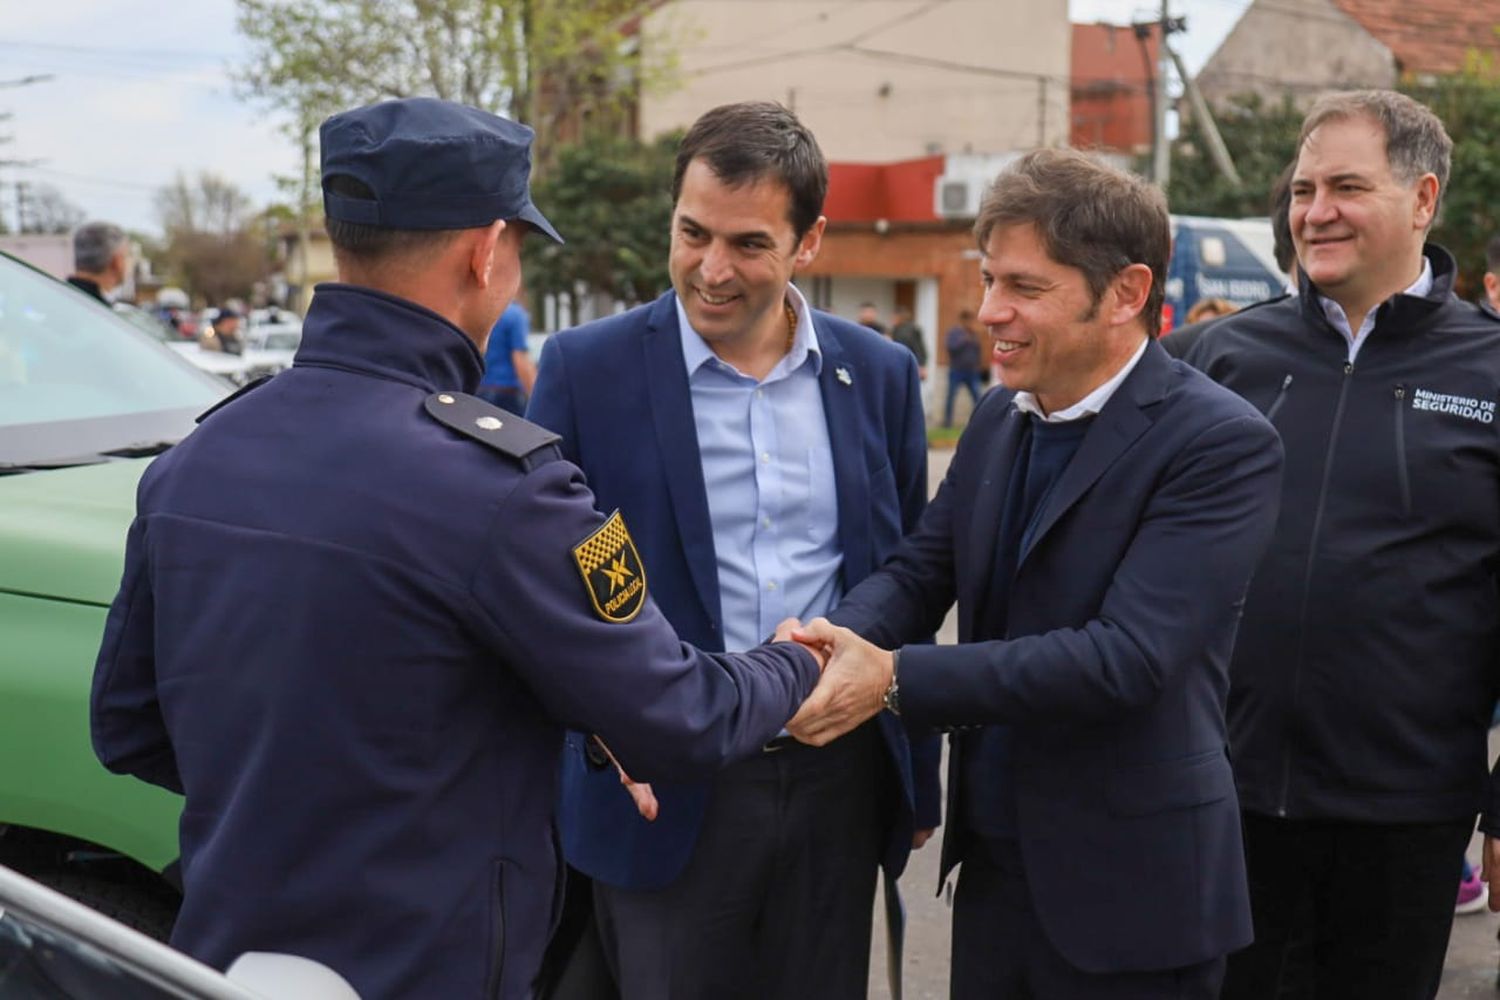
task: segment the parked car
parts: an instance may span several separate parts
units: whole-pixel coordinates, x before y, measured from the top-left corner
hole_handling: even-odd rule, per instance
[[[164,347],[144,330],[17,259],[0,253],[0,761],[0,862],[155,937],[167,935],[180,900],[177,829],[181,798],[136,779],[108,774],[91,752],[87,699],[108,605],[119,587],[125,537],[132,519],[137,482],[150,460],[192,431],[195,417],[223,397],[229,388]]]
[[[335,972],[307,958],[269,953],[244,954],[224,975],[0,865],[0,998],[87,1000],[329,1000],[359,1000],[353,988]]]
[[[1175,215],[1171,217],[1173,245],[1165,286],[1162,334],[1184,323],[1188,310],[1201,299],[1220,298],[1240,307],[1283,294],[1288,277],[1276,266],[1270,219],[1229,219]]]
[[[266,375],[272,375],[290,366],[301,338],[299,323],[293,331],[264,331],[254,344],[247,338],[247,349],[239,355],[203,349],[196,340],[188,341],[179,339],[174,332],[147,312],[127,303],[114,303],[114,309],[125,320],[171,349],[196,367],[237,387]]]

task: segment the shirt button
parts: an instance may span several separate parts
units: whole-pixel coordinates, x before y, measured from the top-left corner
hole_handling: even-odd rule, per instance
[[[767,585],[768,591],[773,591],[777,590],[777,583],[774,581],[770,581]]]
[[[769,463],[771,457],[769,452],[762,452],[761,457],[761,462],[764,464]]]
[[[762,526],[767,528],[771,527],[772,521],[769,516],[762,517]]]
[[[761,399],[764,395],[764,391],[761,389],[755,389],[755,399]]]

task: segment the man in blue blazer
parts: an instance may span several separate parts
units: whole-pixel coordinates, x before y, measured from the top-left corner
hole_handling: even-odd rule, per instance
[[[1032,152],[1000,176],[984,201],[976,226],[986,292],[979,316],[991,332],[1005,390],[986,397],[969,424],[939,493],[893,560],[851,592],[834,613],[796,636],[831,644],[834,654],[818,687],[788,729],[819,743],[883,706],[897,710],[908,724],[958,728],[952,745],[943,873],[962,861],[954,907],[952,996],[956,998],[1216,998],[1227,954],[1251,940],[1241,829],[1224,725],[1228,659],[1249,579],[1276,520],[1282,451],[1276,432],[1250,407],[1155,345],[1169,243],[1165,204],[1158,190],[1070,150]],[[961,643],[942,647],[906,645],[938,623],[956,598]]]
[[[926,443],[917,372],[909,352],[863,328],[811,308],[789,279],[818,252],[828,172],[815,140],[790,112],[774,104],[748,103],[710,110],[688,132],[677,155],[670,268],[675,290],[630,312],[558,334],[544,348],[529,417],[562,435],[564,453],[584,469],[603,509],[620,508],[638,538],[653,596],[684,640],[711,650],[742,649],[768,637],[785,618],[824,613],[893,551],[926,504]],[[869,942],[877,866],[899,875],[910,849],[937,826],[937,743],[932,739],[916,772],[900,720],[884,715],[827,748],[812,748],[783,737],[709,784],[656,784],[653,822],[642,818],[599,746],[582,734],[572,737],[564,760],[561,823],[566,858],[595,880],[597,911],[606,956],[625,998],[864,997],[867,988]]]

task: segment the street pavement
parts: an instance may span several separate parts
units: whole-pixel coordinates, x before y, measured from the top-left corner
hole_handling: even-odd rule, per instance
[[[941,831],[921,850],[913,853],[899,884],[907,912],[903,1000],[947,1000],[948,988],[951,913],[946,888],[941,896],[936,894]],[[1500,990],[1496,989],[1497,962],[1500,958],[1500,914],[1486,913],[1456,916],[1438,1000],[1500,1000]],[[869,983],[870,1000],[892,1000],[887,983],[887,956],[884,908],[877,889]],[[946,472],[952,451],[934,450],[929,452],[929,486],[934,491]],[[956,615],[951,612],[937,638],[940,643],[956,643]],[[1500,750],[1499,729],[1491,732],[1490,749],[1492,761]],[[1478,864],[1480,839],[1476,836],[1469,849],[1470,860]],[[1107,866],[1098,873],[1101,880],[1108,877]]]

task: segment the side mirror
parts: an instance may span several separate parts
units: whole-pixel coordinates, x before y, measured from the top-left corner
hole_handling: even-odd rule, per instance
[[[227,971],[226,975],[229,980],[259,996],[281,1000],[360,1000],[359,995],[342,976],[322,964],[307,958],[286,954],[262,952],[248,952],[238,958]]]

